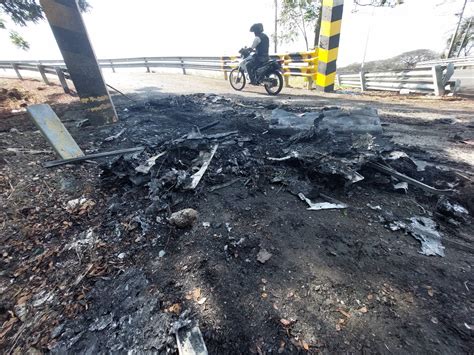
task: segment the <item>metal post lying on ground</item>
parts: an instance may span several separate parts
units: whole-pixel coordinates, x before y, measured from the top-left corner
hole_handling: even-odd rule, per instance
[[[68,159],[82,157],[84,154],[73,138],[54,112],[49,105],[45,104],[29,105],[27,111],[30,117],[41,132],[51,145],[57,154],[63,159]]]
[[[63,89],[66,94],[70,94],[70,90],[67,83],[64,73],[60,67],[55,67],[55,70],[57,74],[59,81]]]
[[[21,75],[17,64],[13,63],[12,62],[12,66],[16,73],[18,78],[21,80],[23,80],[23,77]]]
[[[121,155],[125,154],[136,153],[144,150],[144,147],[137,147],[131,148],[122,149],[114,151],[98,153],[72,158],[67,159],[50,161],[43,163],[43,166],[47,168],[52,167],[68,164],[80,162],[90,160],[106,157],[117,155]]]
[[[330,92],[334,90],[334,85],[336,73],[336,64],[338,53],[342,17],[344,0],[322,0],[322,16],[318,54],[318,59],[317,88],[319,91]]]
[[[37,66],[38,70],[43,80],[46,85],[50,85],[50,83],[47,77],[45,72],[44,67],[44,66],[40,64],[38,65]]]
[[[91,124],[98,125],[117,122],[117,115],[106,86],[91,44],[89,40],[83,20],[78,6],[76,0],[40,0],[40,3],[48,20],[63,57],[70,76],[75,86],[77,92],[86,110],[88,119]]]

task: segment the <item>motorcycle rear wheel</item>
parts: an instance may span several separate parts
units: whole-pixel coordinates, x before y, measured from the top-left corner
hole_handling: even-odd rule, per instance
[[[230,84],[234,90],[240,91],[244,88],[246,84],[246,79],[245,74],[242,69],[241,71],[239,68],[235,68],[230,72],[229,79]]]
[[[269,74],[268,74],[264,80],[263,79],[265,89],[268,94],[274,96],[274,95],[278,95],[281,91],[283,87],[283,83],[284,83],[282,74],[278,71],[274,71]]]

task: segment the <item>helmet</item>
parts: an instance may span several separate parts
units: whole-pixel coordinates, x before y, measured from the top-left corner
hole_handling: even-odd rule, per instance
[[[253,32],[257,34],[262,33],[264,31],[263,26],[263,24],[259,23],[255,23],[257,24],[253,24],[250,29],[250,32]]]

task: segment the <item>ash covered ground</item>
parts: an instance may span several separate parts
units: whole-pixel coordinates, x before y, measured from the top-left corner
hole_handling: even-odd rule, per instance
[[[24,150],[6,151],[1,156],[3,205],[1,295],[1,351],[34,350],[60,352],[153,351],[160,353],[178,352],[174,333],[198,324],[209,353],[384,352],[427,352],[460,353],[472,350],[473,228],[473,176],[469,166],[452,161],[439,162],[430,152],[394,144],[390,136],[378,130],[387,122],[372,109],[357,110],[350,115],[372,117],[363,130],[340,131],[326,125],[328,117],[345,117],[337,107],[303,107],[201,94],[163,97],[144,102],[118,105],[121,119],[117,124],[98,128],[81,124],[81,109],[72,105],[57,110],[78,143],[88,153],[140,146],[144,151],[84,164],[45,169],[40,162],[53,159],[50,149],[25,116],[5,119],[2,123],[2,147],[20,147]],[[387,165],[440,191],[434,192],[397,180],[376,168]],[[175,214],[188,208],[186,216]],[[28,153],[24,147],[41,151]]]

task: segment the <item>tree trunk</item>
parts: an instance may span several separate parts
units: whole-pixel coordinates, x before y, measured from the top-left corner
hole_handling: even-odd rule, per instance
[[[275,13],[274,14],[275,18],[274,19],[274,52],[277,53],[278,41],[278,0],[274,0]]]
[[[465,44],[467,45],[466,40],[467,37],[469,33],[472,22],[472,18],[470,18],[468,23],[465,29],[463,38],[462,39],[459,46],[459,50],[457,54],[457,57],[460,57],[461,52]]]
[[[465,0],[463,6],[456,29],[454,33],[448,50],[447,57],[448,58],[450,58],[452,56],[454,49],[454,45],[458,35],[458,31],[463,17],[465,8],[467,3],[467,0]]]
[[[322,3],[318,10],[319,14],[315,24],[314,39],[314,47],[315,49],[319,47],[319,40],[321,27],[322,15]]]

